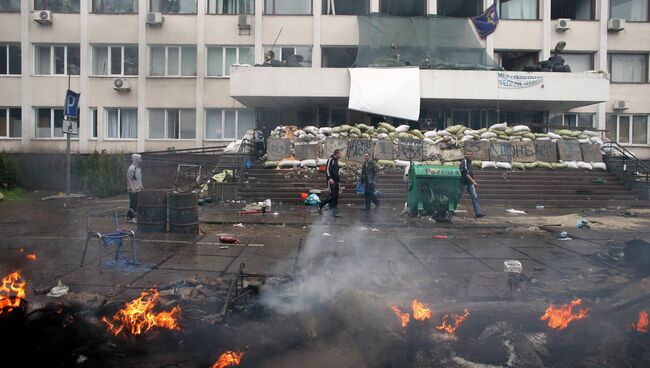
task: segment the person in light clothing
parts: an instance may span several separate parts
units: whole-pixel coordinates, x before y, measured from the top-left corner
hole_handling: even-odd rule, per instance
[[[138,193],[143,190],[142,175],[140,166],[142,159],[140,154],[132,154],[132,162],[127,171],[127,189],[129,193],[129,209],[125,217],[135,223],[136,221],[136,214],[138,198]]]

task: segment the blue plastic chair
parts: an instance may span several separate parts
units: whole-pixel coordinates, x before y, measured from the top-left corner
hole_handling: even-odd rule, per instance
[[[122,248],[124,239],[130,238],[131,244],[132,262],[136,264],[136,244],[135,231],[128,229],[120,229],[118,209],[115,209],[115,225],[116,231],[109,233],[102,233],[95,231],[88,231],[81,262],[81,267],[85,266],[84,265],[88,247],[90,240],[94,238],[98,239],[99,251],[99,269],[101,274],[103,271],[103,263],[102,259],[103,247],[107,248],[111,246],[116,246],[115,257],[115,261],[117,262]]]

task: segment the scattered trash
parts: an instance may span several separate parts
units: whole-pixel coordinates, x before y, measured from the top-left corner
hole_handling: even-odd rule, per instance
[[[53,287],[49,293],[47,293],[47,296],[55,298],[58,298],[69,293],[69,287],[65,285],[59,280],[56,286]]]
[[[310,193],[303,193],[305,192],[301,193],[301,198],[302,200],[306,200],[308,198],[309,194]]]
[[[522,273],[523,269],[522,263],[520,261],[516,260],[505,260],[504,263],[504,272],[509,273],[518,273],[518,274]]]
[[[377,232],[380,230],[376,228],[372,228],[371,231],[373,232]]]
[[[576,224],[576,228],[579,229],[589,229],[590,227],[589,222],[585,219],[579,219]]]
[[[321,203],[319,196],[316,194],[311,194],[304,200],[305,205],[311,206],[315,206]]]
[[[513,209],[508,209],[505,211],[511,214],[526,215],[527,213],[525,211]]]
[[[266,245],[262,244],[248,244],[248,247],[263,247]]]
[[[220,236],[219,241],[220,239],[220,242],[228,244],[238,244],[241,242],[236,237],[230,236]]]
[[[536,208],[538,210],[543,210],[545,208],[544,205],[536,205],[535,209]]]
[[[561,231],[556,234],[556,239],[561,241],[565,241],[572,240],[572,239],[566,231]]]
[[[327,233],[323,233],[322,236],[326,236],[327,237],[331,236],[331,234]]]
[[[223,249],[224,250],[229,249],[229,246],[220,246],[219,249]]]
[[[336,242],[340,243],[344,243],[346,241],[342,240],[339,240]]]
[[[76,360],[77,365],[78,364],[82,364],[88,360],[88,359],[89,358],[82,354],[81,356],[80,354]]]
[[[233,227],[243,228],[245,227],[242,223],[238,223],[238,224],[233,225]]]
[[[274,212],[273,215],[273,216],[277,216],[280,214],[278,212]]]
[[[446,235],[435,235],[431,238],[436,239],[448,239],[448,236]]]

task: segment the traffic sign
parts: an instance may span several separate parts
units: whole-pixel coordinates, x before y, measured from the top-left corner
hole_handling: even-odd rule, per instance
[[[63,132],[68,134],[71,135],[77,135],[79,134],[78,130],[79,126],[77,121],[70,120],[66,119],[64,119],[62,129],[63,127]]]
[[[64,108],[64,117],[78,118],[78,110],[80,94],[74,92],[68,89],[66,93]]]

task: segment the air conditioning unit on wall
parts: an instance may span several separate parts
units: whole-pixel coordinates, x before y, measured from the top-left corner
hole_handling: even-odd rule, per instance
[[[617,32],[622,31],[625,27],[625,19],[612,18],[614,19],[609,19],[607,25],[608,31]]]
[[[627,102],[623,100],[616,100],[618,101],[614,101],[613,108],[616,111],[628,110]]]
[[[119,92],[126,91],[130,91],[130,84],[128,79],[124,78],[117,78],[113,80],[113,89]]]
[[[33,20],[41,24],[51,24],[52,22],[53,17],[52,16],[52,12],[48,10],[38,10],[33,12]]]
[[[557,20],[556,29],[556,31],[560,32],[564,32],[570,29],[571,27],[571,19],[566,18],[562,18]]]
[[[152,26],[160,26],[162,25],[164,20],[164,16],[159,12],[151,12],[146,14],[146,24]]]

